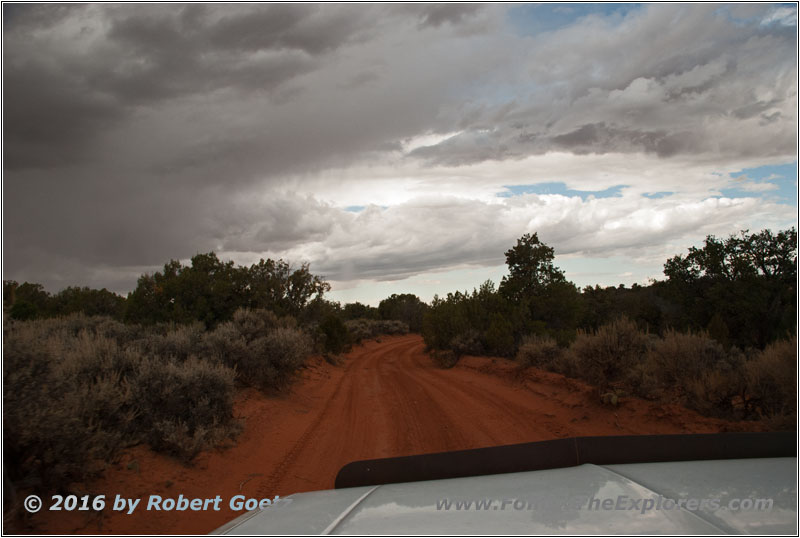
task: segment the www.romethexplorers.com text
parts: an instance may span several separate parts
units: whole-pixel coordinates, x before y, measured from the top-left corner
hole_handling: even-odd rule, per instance
[[[273,498],[250,498],[243,495],[237,495],[230,497],[226,503],[220,495],[206,498],[191,498],[180,494],[176,497],[165,497],[153,494],[143,498],[128,498],[118,494],[107,500],[105,495],[85,495],[81,496],[71,495],[66,496],[58,495],[53,495],[46,506],[39,497],[32,495],[25,499],[25,508],[30,512],[37,512],[43,508],[52,511],[99,511],[109,508],[115,511],[130,514],[137,510],[156,511],[219,511],[225,508],[235,511],[246,511],[285,506],[291,502],[292,498],[282,498],[277,495]]]

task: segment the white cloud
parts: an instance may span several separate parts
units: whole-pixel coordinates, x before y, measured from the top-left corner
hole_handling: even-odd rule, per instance
[[[779,189],[778,185],[771,183],[766,182],[762,183],[754,182],[744,182],[736,185],[736,189],[737,188],[743,191],[756,193],[761,192],[765,192],[777,190]]]
[[[313,267],[331,279],[344,282],[362,279],[395,280],[408,278],[416,274],[468,265],[487,267],[503,263],[503,254],[523,233],[536,232],[561,255],[573,254],[591,257],[628,256],[632,258],[660,258],[661,262],[709,234],[725,235],[743,228],[782,227],[793,220],[794,208],[768,203],[759,198],[739,198],[707,197],[696,201],[684,195],[652,199],[642,197],[636,190],[628,190],[618,197],[581,199],[577,196],[527,194],[508,198],[468,199],[442,194],[421,196],[384,208],[372,205],[357,214],[339,210],[310,198],[282,199],[275,203],[313,216],[314,228],[300,241],[284,248],[267,251],[270,255],[311,262]],[[236,233],[225,244],[225,251],[233,255],[237,251],[227,246],[239,244],[240,236]],[[255,230],[260,228],[257,221],[252,224]]]
[[[782,25],[789,26],[795,26],[797,23],[797,8],[785,7],[780,7],[773,10],[765,16],[762,22],[763,25],[767,25],[775,22]]]

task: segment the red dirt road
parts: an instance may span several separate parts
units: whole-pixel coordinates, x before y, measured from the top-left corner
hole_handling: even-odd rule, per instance
[[[41,512],[27,518],[26,525],[15,532],[58,533],[168,534],[207,533],[242,513],[227,509],[229,499],[235,495],[259,498],[332,488],[338,469],[354,460],[473,448],[584,435],[706,432],[761,429],[754,423],[730,423],[701,416],[676,406],[666,406],[635,399],[624,399],[618,408],[602,406],[593,388],[556,374],[530,369],[519,374],[510,360],[466,356],[454,369],[444,370],[434,367],[418,334],[368,342],[349,353],[340,366],[332,366],[317,358],[311,361],[287,395],[269,398],[253,390],[242,392],[236,402],[236,414],[245,421],[245,428],[233,446],[201,454],[190,468],[141,446],[128,450],[117,464],[108,467],[103,478],[79,489],[91,493],[105,493],[109,506],[115,495],[143,499],[132,516],[107,509],[101,514]],[[165,497],[222,498],[221,511],[181,512],[145,511],[144,505],[151,494]]]

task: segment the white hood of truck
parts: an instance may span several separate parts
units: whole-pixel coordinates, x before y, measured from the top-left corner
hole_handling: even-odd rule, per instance
[[[796,458],[750,459],[604,465],[586,464],[568,468],[311,492],[292,495],[289,502],[247,513],[218,529],[213,533],[241,535],[260,534],[654,534],[797,534]],[[747,503],[761,503],[749,509],[733,508]],[[679,507],[671,503],[681,499],[685,506]]]

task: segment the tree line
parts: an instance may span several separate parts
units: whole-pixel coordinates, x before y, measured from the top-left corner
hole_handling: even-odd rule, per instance
[[[330,290],[330,284],[320,276],[312,274],[307,263],[296,268],[284,260],[261,259],[258,263],[248,266],[237,266],[231,261],[223,262],[212,252],[193,256],[187,266],[174,259],[164,265],[162,270],[139,276],[136,288],[125,297],[103,289],[99,290],[82,287],[69,287],[52,295],[40,284],[8,280],[3,282],[4,308],[12,319],[25,320],[59,317],[79,312],[89,315],[107,316],[128,323],[148,325],[162,323],[182,324],[200,321],[210,330],[231,319],[238,309],[267,310],[280,317],[292,317],[302,325],[322,327],[330,339],[343,338],[344,322],[357,319],[376,320],[397,320],[407,324],[410,331],[421,331],[423,312],[426,306],[417,296],[410,294],[394,294],[381,301],[378,308],[356,302],[344,305],[324,298],[324,294]]]
[[[279,316],[291,316],[304,325],[321,325],[331,332],[341,331],[345,321],[360,319],[404,321],[412,332],[421,332],[429,349],[462,353],[513,356],[525,336],[538,335],[554,339],[561,347],[571,344],[579,330],[593,330],[624,315],[642,329],[663,335],[665,330],[705,331],[725,346],[763,348],[769,343],[796,332],[796,278],[797,236],[795,227],[774,233],[767,229],[757,233],[744,232],[722,239],[709,235],[702,245],[667,260],[664,265],[665,279],[645,285],[577,288],[554,263],[555,249],[541,242],[536,233],[523,235],[505,254],[508,273],[497,286],[488,280],[471,292],[455,291],[426,304],[413,294],[392,294],[375,307],[356,302],[343,305],[324,298],[331,286],[305,264],[295,267],[283,260],[263,260],[249,266],[236,266],[232,261],[222,262],[214,252],[195,255],[187,266],[172,259],[159,271],[139,277],[136,288],[125,297],[103,289],[70,287],[51,295],[40,284],[3,281],[4,307],[12,319],[46,318],[82,312],[88,315],[105,315],[121,321],[138,324],[203,322],[208,329],[230,320],[238,308],[270,310]]]
[[[702,247],[691,247],[687,254],[670,258],[664,265],[665,280],[655,281],[646,286],[635,284],[630,288],[589,286],[582,290],[566,279],[563,272],[554,265],[555,250],[541,242],[536,233],[523,235],[505,254],[508,272],[497,287],[489,280],[471,292],[455,292],[435,297],[425,315],[422,332],[429,349],[463,354],[486,354],[514,357],[524,337],[533,335],[552,339],[564,348],[574,341],[579,331],[592,331],[621,317],[629,318],[642,330],[661,335],[668,330],[708,332],[714,339],[727,346],[762,349],[771,342],[796,333],[797,234],[794,228],[775,233],[767,229],[757,233],[742,232],[724,239],[708,236]]]

